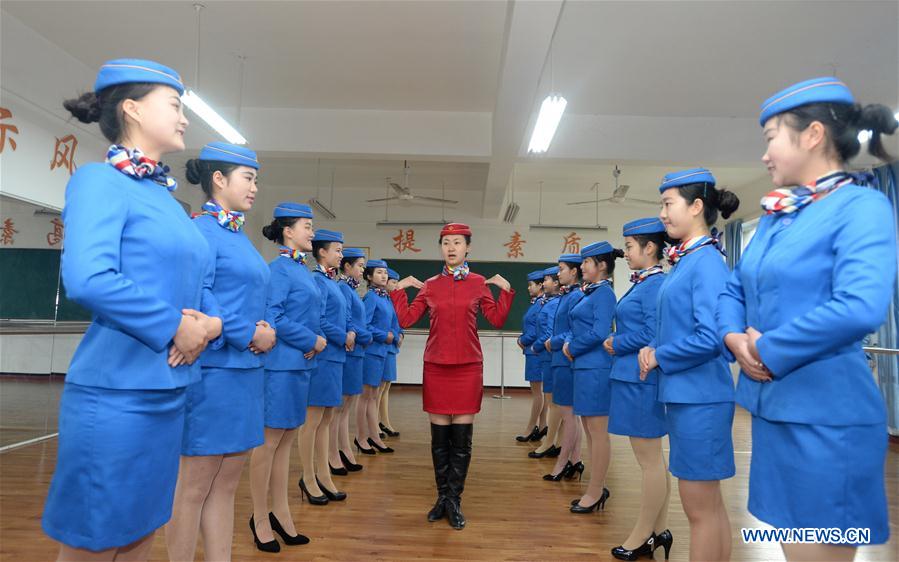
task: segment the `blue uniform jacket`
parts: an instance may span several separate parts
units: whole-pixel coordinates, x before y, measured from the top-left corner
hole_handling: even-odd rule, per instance
[[[611,370],[612,358],[601,345],[610,334],[615,316],[616,297],[610,284],[605,283],[578,301],[570,311],[570,328],[568,337],[569,351],[574,358],[573,369]]]
[[[366,348],[365,353],[380,357],[385,357],[389,346],[386,342],[387,335],[392,329],[393,305],[387,296],[382,297],[376,294],[374,290],[368,290],[363,300],[365,306],[367,326],[372,335],[373,342]]]
[[[539,297],[528,308],[523,317],[522,324],[522,333],[519,339],[519,343],[524,347],[523,352],[525,356],[537,356],[532,346],[536,342],[538,326],[538,317],[542,306]]]
[[[80,167],[68,182],[64,212],[65,239],[60,273],[68,296],[91,311],[93,320],[75,352],[66,377],[66,382],[89,386],[117,389],[172,389],[186,386],[200,379],[200,362],[171,369],[167,363],[170,346],[180,324],[184,308],[198,309],[211,316],[219,316],[208,296],[203,300],[203,276],[212,265],[208,244],[179,204],[165,187],[148,179],[135,179],[104,163],[90,163]]]
[[[257,320],[266,320],[274,327],[270,317],[266,318],[266,295],[270,274],[268,266],[243,231],[233,232],[220,226],[213,216],[202,215],[193,220],[195,225],[208,243],[216,267],[209,268],[204,280],[204,287],[211,291],[222,320],[222,337],[224,345],[207,347],[199,359],[202,366],[211,367],[249,369],[262,367],[264,355],[257,355],[248,349],[255,332]]]
[[[404,334],[404,330],[401,328],[395,308],[392,305],[389,307],[392,314],[391,331],[394,333],[395,337],[392,343],[387,348],[387,353],[395,355],[399,353],[399,335]]]
[[[560,297],[555,296],[542,305],[538,317],[537,325],[538,323],[537,337],[536,341],[532,344],[532,348],[541,362],[549,363],[552,357],[551,353],[546,350],[544,342],[552,336],[555,316],[560,302]]]
[[[327,348],[317,357],[323,361],[330,361],[344,363],[346,358],[346,351],[345,347],[347,334],[351,327],[351,314],[344,296],[336,281],[318,270],[313,270],[313,277],[319,289],[323,303],[322,307],[321,328],[328,343]]]
[[[734,398],[733,377],[719,347],[715,319],[715,307],[726,282],[729,272],[722,256],[714,246],[704,246],[683,257],[665,278],[658,292],[658,313],[655,342],[649,344],[655,348],[660,371],[659,384],[659,401],[674,403],[701,403],[732,402]]]
[[[896,225],[889,200],[879,192],[849,184],[791,215],[762,217],[756,233],[728,282],[717,309],[719,339],[731,332],[742,333],[750,325],[763,334],[757,345],[761,358],[772,373],[774,381],[760,384],[742,373],[737,388],[737,401],[753,414],[774,421],[841,426],[845,425],[883,423],[885,416],[884,402],[862,352],[862,338],[878,329],[885,319],[895,282],[897,262]]]
[[[372,342],[372,333],[368,330],[365,313],[365,308],[361,298],[356,291],[349,286],[346,282],[341,281],[337,283],[342,293],[349,308],[351,322],[350,327],[350,331],[354,331],[356,334],[355,346],[352,352],[347,352],[347,356],[358,357],[363,357],[365,352],[365,347]]]
[[[640,380],[639,375],[638,352],[654,340],[657,321],[657,300],[658,292],[665,278],[665,274],[656,274],[648,277],[641,283],[633,285],[618,303],[616,313],[616,331],[612,340],[615,353],[610,379],[634,383],[657,384],[658,378],[658,368],[648,373],[645,381]]]
[[[323,302],[318,287],[314,281],[311,273],[305,265],[287,257],[279,256],[269,264],[271,274],[266,299],[266,314],[277,333],[277,344],[266,356],[264,362],[266,370],[310,370],[316,367],[317,357],[307,360],[303,355],[313,349],[318,336],[322,335],[321,322]]]
[[[559,304],[554,316],[552,334],[550,338],[552,352],[551,357],[551,365],[554,367],[572,367],[571,363],[562,351],[563,345],[571,337],[570,316],[570,311],[584,298],[584,293],[579,287],[575,287],[568,293],[559,297]]]

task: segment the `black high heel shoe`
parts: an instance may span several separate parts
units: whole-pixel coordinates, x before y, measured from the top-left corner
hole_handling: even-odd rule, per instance
[[[308,499],[309,503],[313,505],[326,505],[329,503],[329,499],[327,495],[316,496],[312,496],[309,492],[302,478],[299,481],[299,485],[301,492],[301,499],[305,498]]]
[[[340,491],[332,492],[325,487],[321,481],[317,479],[317,483],[320,488],[323,492],[329,501],[343,501],[347,498],[347,494]]]
[[[547,435],[548,431],[548,426],[544,426],[543,428],[539,430],[537,434],[530,440],[534,441],[538,441],[540,440]]]
[[[381,431],[389,437],[398,437],[400,434],[400,432],[392,430],[382,423],[379,423],[379,427]]]
[[[656,539],[653,546],[653,551],[660,546],[664,549],[665,560],[669,560],[669,553],[672,547],[673,543],[673,537],[670,530],[666,529],[665,531],[656,535]]]
[[[363,465],[350,462],[347,455],[343,451],[339,451],[340,458],[345,468],[348,472],[356,472],[360,471],[364,468]]]
[[[543,480],[556,482],[560,482],[571,468],[573,466],[569,460],[562,470],[558,474],[554,474],[550,473],[543,476]]]
[[[357,449],[361,454],[370,455],[375,455],[376,451],[372,448],[363,448],[359,443],[357,438],[354,438],[354,443]]]
[[[539,434],[539,427],[535,426],[528,435],[519,435],[515,437],[516,441],[521,442],[525,442],[534,441],[537,434]]]
[[[270,511],[269,516],[270,524],[274,532],[278,534],[287,545],[304,545],[310,542],[310,538],[298,533],[297,535],[293,536],[288,535],[274,514]]]
[[[538,459],[543,458],[553,458],[558,457],[561,452],[561,448],[556,448],[555,446],[551,446],[550,448],[542,452],[532,451],[528,454],[528,458],[534,458]]]
[[[583,506],[579,503],[580,499],[576,499],[571,502],[570,512],[578,514],[587,514],[596,511],[603,511],[606,500],[610,497],[609,489],[603,488],[603,491],[599,499],[593,504],[589,506]]]
[[[348,475],[348,469],[344,467],[336,468],[330,465],[330,461],[329,463],[329,468],[331,475],[344,476]]]
[[[578,476],[578,480],[581,481],[585,469],[585,465],[580,460],[578,462],[572,465],[566,472],[564,478],[567,480],[572,480],[576,473]]]
[[[259,539],[256,533],[253,515],[249,520],[249,525],[253,535],[255,545],[257,549],[263,552],[275,553],[280,552],[280,544],[275,540],[263,543]]]
[[[370,437],[368,440],[368,444],[376,449],[380,453],[393,453],[395,450],[388,446],[382,447],[376,444]]]

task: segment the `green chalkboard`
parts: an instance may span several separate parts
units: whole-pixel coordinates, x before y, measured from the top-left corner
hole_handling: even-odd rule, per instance
[[[0,319],[87,321],[91,319],[90,313],[78,304],[66,298],[64,289],[59,283],[59,306],[57,311],[57,291],[59,276],[60,250],[46,249],[8,249],[0,249],[0,315]]]
[[[493,262],[482,261],[470,263],[471,270],[488,278],[496,274],[500,274],[510,282],[516,293],[509,316],[502,330],[507,331],[521,331],[522,318],[529,305],[529,296],[527,290],[527,274],[535,270],[549,267],[553,264],[521,262]],[[399,273],[401,278],[411,274],[422,281],[440,273],[444,262],[433,260],[412,260],[388,259],[388,265]],[[477,321],[480,330],[497,330],[480,314]],[[429,321],[426,315],[414,328],[428,329]],[[408,289],[410,302],[415,293],[414,289]],[[498,288],[490,286],[495,297],[498,293]]]

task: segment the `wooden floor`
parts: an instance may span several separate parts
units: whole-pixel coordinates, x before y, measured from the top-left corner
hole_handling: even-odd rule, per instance
[[[431,524],[424,519],[434,497],[427,420],[420,407],[419,387],[394,388],[391,397],[393,421],[403,435],[390,441],[397,454],[362,458],[365,468],[361,473],[335,479],[349,496],[348,501],[321,507],[300,503],[298,489],[292,489],[294,517],[299,530],[313,539],[309,546],[283,548],[279,555],[256,552],[247,525],[251,507],[246,469],[237,496],[233,560],[367,560],[450,559],[481,560],[611,560],[609,550],[625,539],[637,515],[639,496],[639,470],[626,439],[613,436],[613,457],[607,483],[612,495],[603,514],[575,515],[568,513],[569,500],[579,496],[586,483],[552,483],[541,480],[553,461],[527,459],[530,445],[514,442],[513,435],[522,430],[529,407],[528,394],[513,390],[511,400],[492,400],[493,389],[487,391],[475,429],[473,461],[463,503],[469,526],[463,531],[454,531],[443,521]],[[0,454],[0,560],[20,562],[54,559],[57,547],[40,529],[40,515],[56,459],[56,438]],[[778,545],[744,545],[739,539],[739,528],[763,526],[745,511],[750,444],[748,415],[738,408],[734,429],[737,475],[723,484],[734,533],[733,560],[782,560]],[[887,464],[892,539],[888,544],[860,549],[857,560],[899,561],[899,447],[891,444]],[[670,510],[670,528],[675,538],[671,560],[688,560],[688,530],[675,487]],[[160,533],[153,548],[152,560],[167,560],[163,538]],[[298,457],[293,455],[293,469],[298,479]]]

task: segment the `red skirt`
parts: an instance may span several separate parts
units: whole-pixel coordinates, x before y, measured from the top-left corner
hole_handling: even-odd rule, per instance
[[[451,365],[424,362],[423,377],[423,410],[431,414],[454,415],[475,414],[480,411],[483,392],[483,366],[481,362]]]

